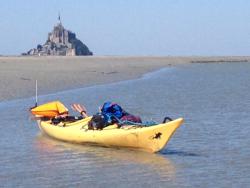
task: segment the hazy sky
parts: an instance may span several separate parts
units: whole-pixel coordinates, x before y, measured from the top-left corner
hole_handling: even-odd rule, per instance
[[[62,22],[65,28],[75,32],[78,38],[84,43],[97,55],[196,55],[250,55],[250,0],[70,0],[1,0],[0,7],[0,54],[4,55],[19,54],[37,46],[37,44],[42,44],[46,41],[48,32],[52,30],[54,25],[57,23],[58,12],[61,13]]]

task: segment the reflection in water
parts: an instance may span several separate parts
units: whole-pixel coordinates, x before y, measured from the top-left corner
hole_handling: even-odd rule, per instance
[[[139,151],[131,150],[124,148],[120,149],[118,148],[111,148],[96,146],[73,144],[52,139],[43,134],[39,134],[35,141],[35,147],[40,156],[46,154],[51,153],[56,153],[62,155],[68,155],[67,157],[65,156],[67,160],[76,159],[76,155],[77,156],[83,160],[79,162],[84,162],[85,167],[92,165],[96,168],[100,164],[107,166],[122,165],[124,168],[124,165],[136,167],[146,169],[149,176],[151,173],[156,174],[162,178],[173,179],[175,178],[175,167],[171,161],[165,156],[161,156],[160,154],[155,154]],[[49,157],[44,160],[51,160]],[[117,172],[113,172],[114,174]],[[72,158],[68,157],[71,156]]]
[[[186,157],[184,156],[193,157],[199,157],[202,155],[190,152],[181,151],[169,149],[163,149],[161,152],[161,154],[166,155],[175,155],[182,156]]]

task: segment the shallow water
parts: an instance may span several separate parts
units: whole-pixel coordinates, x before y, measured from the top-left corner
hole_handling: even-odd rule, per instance
[[[222,187],[247,187],[250,182],[249,176],[250,172],[250,96],[250,64],[244,63],[225,63],[221,64],[195,64],[179,67],[172,67],[148,74],[140,79],[73,90],[39,97],[39,103],[46,102],[59,99],[68,106],[75,101],[86,105],[90,113],[96,112],[98,106],[108,99],[119,103],[130,112],[139,115],[145,120],[161,121],[166,114],[172,118],[185,117],[185,124],[178,129],[166,148],[162,152],[155,154],[114,148],[96,147],[85,145],[76,145],[53,140],[41,134],[35,123],[29,119],[28,109],[34,102],[34,98],[9,101],[0,103],[0,135],[0,187],[111,187]]]

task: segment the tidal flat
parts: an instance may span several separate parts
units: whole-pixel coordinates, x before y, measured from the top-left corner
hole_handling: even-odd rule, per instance
[[[184,57],[176,57],[172,56],[160,57],[143,57],[109,56],[77,57],[31,57],[27,56],[13,57],[8,57],[0,56],[0,101],[4,101],[19,98],[31,97],[35,95],[35,80],[38,80],[38,94],[47,94],[61,91],[89,86],[102,84],[138,78],[142,76],[143,74],[157,70],[161,68],[173,66],[181,66],[193,63],[205,63],[248,62],[250,61],[250,57],[231,56],[223,57],[200,57],[196,56]]]

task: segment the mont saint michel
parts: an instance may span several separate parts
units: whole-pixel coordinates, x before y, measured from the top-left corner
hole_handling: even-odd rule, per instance
[[[89,56],[93,55],[93,54],[85,44],[78,39],[76,38],[76,34],[64,28],[61,21],[60,16],[58,18],[58,22],[54,27],[52,31],[48,33],[48,37],[46,42],[42,45],[38,44],[36,48],[30,49],[27,53],[23,53],[22,55],[37,56]]]

